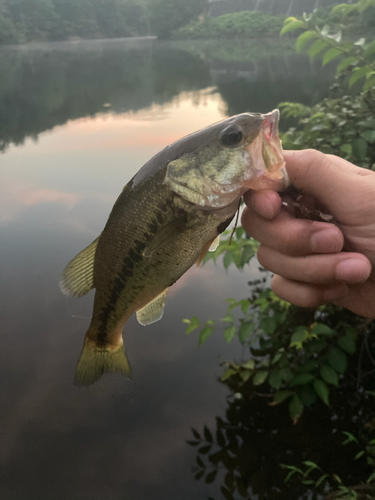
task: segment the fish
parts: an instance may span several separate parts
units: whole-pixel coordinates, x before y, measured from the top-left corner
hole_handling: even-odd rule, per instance
[[[81,355],[75,372],[74,385],[88,386],[94,383],[106,372],[117,372],[131,377],[131,368],[125,352],[122,332],[125,324],[134,311],[140,325],[149,325],[161,319],[165,308],[167,290],[195,263],[199,265],[208,251],[216,249],[222,232],[228,227],[237,211],[243,194],[249,189],[272,189],[281,190],[289,184],[278,129],[279,111],[275,110],[266,114],[246,112],[226,119],[186,136],[163,149],[147,162],[124,187],[113,207],[102,233],[67,265],[62,274],[60,285],[63,294],[81,297],[95,287],[95,293],[92,318],[85,336]]]

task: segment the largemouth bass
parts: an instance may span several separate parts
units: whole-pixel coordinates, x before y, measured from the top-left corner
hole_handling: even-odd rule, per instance
[[[270,188],[280,190],[288,184],[278,131],[279,112],[276,110],[268,114],[246,113],[234,116],[180,139],[157,154],[141,168],[125,187],[115,203],[106,225],[100,236],[69,263],[63,272],[60,286],[65,294],[81,296],[96,288],[92,318],[84,340],[83,348],[75,376],[75,385],[90,385],[101,377],[103,373],[115,371],[130,376],[131,371],[123,345],[122,330],[130,315],[136,311],[138,321],[144,326],[159,320],[163,314],[167,290],[175,282],[195,263],[199,264],[208,250],[217,248],[219,234],[227,228],[237,211],[241,197],[250,188],[255,189]]]

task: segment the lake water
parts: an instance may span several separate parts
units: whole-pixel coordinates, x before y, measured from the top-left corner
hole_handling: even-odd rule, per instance
[[[0,202],[1,302],[0,331],[2,338],[1,358],[2,464],[1,499],[10,500],[134,500],[227,498],[220,489],[225,478],[208,483],[194,480],[195,450],[185,442],[192,439],[191,428],[216,427],[216,417],[224,417],[236,403],[218,379],[222,371],[219,359],[242,358],[240,343],[226,344],[219,331],[200,349],[196,335],[186,336],[182,319],[196,315],[204,320],[221,316],[225,307],[226,297],[245,298],[249,292],[248,281],[258,275],[256,264],[242,272],[210,263],[198,270],[192,268],[170,291],[163,320],[144,329],[131,317],[124,330],[124,340],[133,370],[133,380],[109,374],[88,389],[73,387],[72,380],[91,312],[93,293],[81,299],[66,299],[59,290],[58,279],[65,264],[101,232],[112,206],[123,186],[152,155],[178,138],[232,114],[248,111],[269,112],[282,101],[297,101],[312,105],[327,95],[334,68],[324,68],[293,52],[293,43],[276,41],[163,43],[148,39],[46,44],[0,48],[0,123],[1,169]],[[299,489],[285,490],[279,464],[273,456],[277,446],[285,449],[285,442],[262,444],[265,421],[258,414],[248,431],[258,436],[251,453],[266,451],[256,480],[246,482],[245,495],[252,499],[298,499]],[[277,425],[270,421],[268,435],[275,435]],[[288,416],[283,414],[283,428],[291,428]],[[306,443],[301,437],[299,446],[303,452]]]

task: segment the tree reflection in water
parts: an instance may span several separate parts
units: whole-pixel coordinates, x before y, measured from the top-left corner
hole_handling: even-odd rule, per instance
[[[319,491],[313,491],[311,486],[302,484],[301,476],[295,475],[288,483],[284,482],[289,471],[282,468],[281,464],[293,465],[304,470],[303,461],[316,462],[323,472],[316,470],[306,480],[314,479],[313,484],[323,473],[339,475],[345,485],[352,486],[366,481],[375,468],[369,465],[364,454],[355,460],[355,456],[375,437],[374,396],[364,389],[374,389],[374,383],[358,387],[357,370],[360,353],[348,368],[347,374],[337,390],[331,392],[331,406],[327,407],[320,401],[311,409],[306,411],[296,426],[292,424],[286,403],[275,407],[268,406],[269,399],[252,394],[233,393],[228,398],[225,418],[216,417],[216,429],[210,430],[206,425],[201,433],[193,428],[193,439],[187,443],[197,448],[196,463],[193,467],[194,478],[209,483],[220,481],[222,497],[228,500],[243,498],[262,500],[322,500],[326,481],[322,481]],[[374,498],[373,484],[366,490],[358,488],[358,498]],[[346,438],[345,431],[357,436],[358,444],[354,442],[342,445]],[[338,484],[332,481],[330,486],[337,488]],[[375,451],[368,448],[372,457]],[[329,494],[324,498],[333,498]]]

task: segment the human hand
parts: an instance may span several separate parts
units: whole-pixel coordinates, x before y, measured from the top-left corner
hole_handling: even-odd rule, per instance
[[[282,206],[282,201],[278,193],[268,190],[247,192],[243,198],[247,206],[242,214],[242,225],[250,235],[261,243],[257,254],[260,264],[275,274],[272,280],[272,289],[280,297],[300,307],[315,307],[330,302],[368,318],[375,318],[375,173],[358,167],[336,156],[324,154],[314,150],[285,151],[286,168],[291,182],[300,193],[315,198],[334,218],[334,224],[297,218]]]

